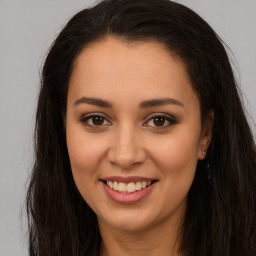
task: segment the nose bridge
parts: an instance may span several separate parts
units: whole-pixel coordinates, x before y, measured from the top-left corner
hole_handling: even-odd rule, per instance
[[[109,151],[109,159],[113,164],[117,165],[122,168],[129,168],[131,165],[141,163],[145,160],[145,154],[142,146],[139,139],[138,138],[138,133],[133,125],[126,123],[124,123],[117,128],[114,135],[114,138]]]

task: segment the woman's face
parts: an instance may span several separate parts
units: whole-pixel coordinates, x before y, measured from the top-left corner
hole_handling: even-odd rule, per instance
[[[140,42],[128,43],[110,37],[105,40],[94,43],[86,47],[81,53],[76,60],[70,81],[67,102],[66,127],[66,138],[73,176],[77,187],[84,199],[97,215],[100,226],[110,227],[120,230],[146,230],[159,224],[178,223],[181,219],[185,212],[187,195],[193,180],[198,160],[204,158],[202,151],[207,149],[211,135],[210,129],[201,126],[199,100],[192,87],[182,62],[170,54],[162,44],[154,42]]]

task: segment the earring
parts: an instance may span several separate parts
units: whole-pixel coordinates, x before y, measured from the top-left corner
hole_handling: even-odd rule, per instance
[[[205,157],[207,154],[207,150],[206,150],[202,152]]]

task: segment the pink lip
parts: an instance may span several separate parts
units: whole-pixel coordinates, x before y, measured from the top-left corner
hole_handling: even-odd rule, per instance
[[[119,176],[109,176],[111,177],[107,177],[100,180],[109,181],[117,181],[118,183],[121,182],[128,184],[128,183],[135,182],[149,181],[153,181],[154,179],[144,177],[136,176],[123,177]]]
[[[141,200],[150,194],[154,187],[156,183],[153,183],[149,186],[141,190],[131,193],[122,193],[118,191],[116,191],[107,186],[103,181],[102,183],[107,195],[113,200],[118,203],[125,204],[132,204],[137,202]],[[145,179],[144,180],[145,182]]]

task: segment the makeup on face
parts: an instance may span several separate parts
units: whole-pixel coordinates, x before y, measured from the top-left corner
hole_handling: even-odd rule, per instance
[[[109,38],[104,41],[98,42],[83,50],[77,59],[70,80],[67,104],[66,129],[67,143],[73,177],[80,194],[96,214],[100,225],[121,230],[146,230],[156,225],[167,225],[183,217],[186,207],[186,200],[188,192],[193,181],[198,160],[203,158],[202,152],[209,140],[201,126],[200,103],[192,87],[183,63],[173,58],[163,45],[153,42],[140,42],[129,45],[114,38]]]

